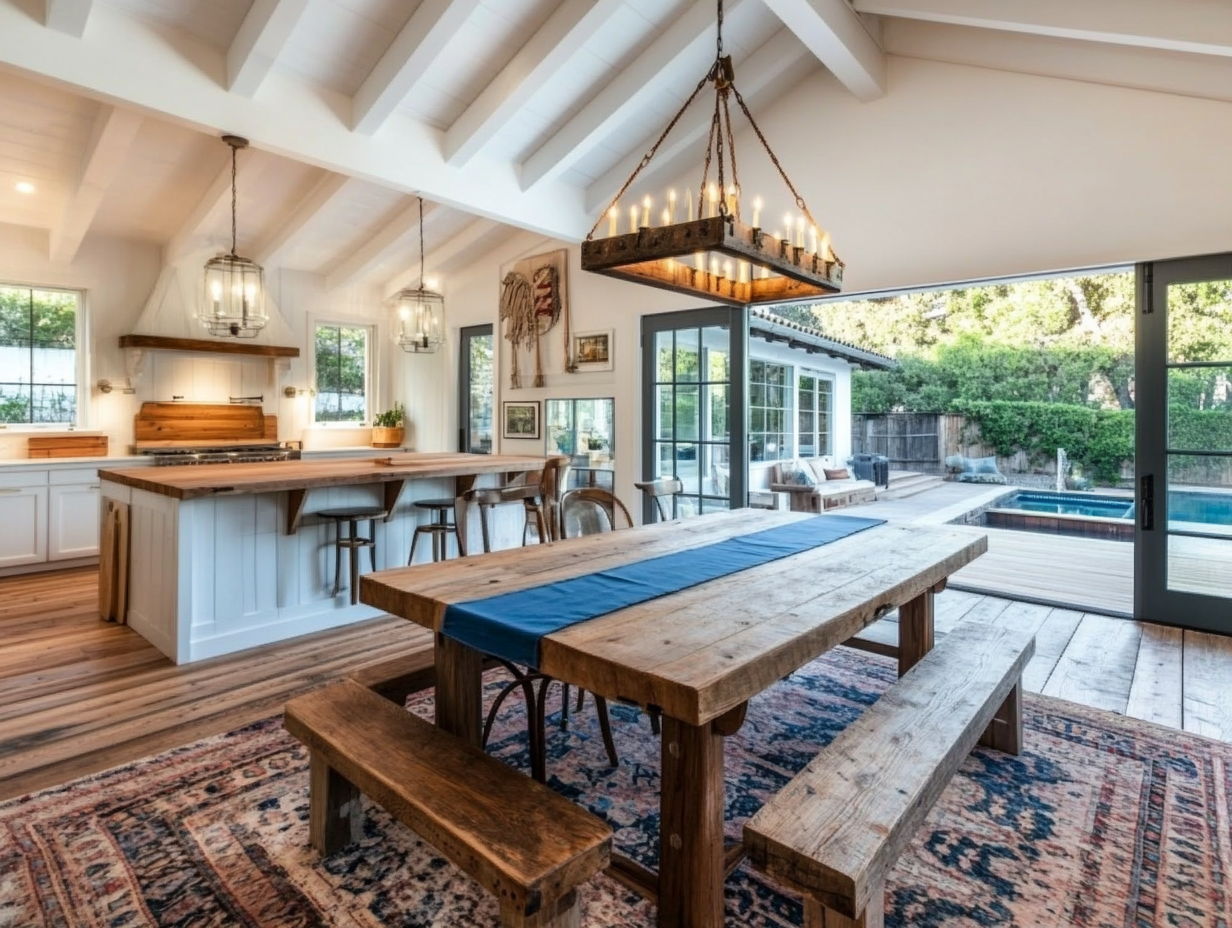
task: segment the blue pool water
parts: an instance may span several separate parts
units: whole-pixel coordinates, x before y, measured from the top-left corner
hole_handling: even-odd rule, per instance
[[[1133,498],[1089,493],[1022,491],[998,504],[998,508],[1056,515],[1091,516],[1120,519],[1132,519],[1136,516]],[[1191,490],[1172,490],[1169,495],[1169,522],[1187,522],[1226,526],[1232,525],[1232,494]]]

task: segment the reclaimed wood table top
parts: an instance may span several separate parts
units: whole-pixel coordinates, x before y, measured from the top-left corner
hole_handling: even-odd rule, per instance
[[[380,458],[352,458],[311,461],[307,460],[107,470],[100,471],[101,479],[183,500],[225,494],[250,494],[346,485],[358,485],[431,478],[520,473],[544,469],[547,459],[539,456],[491,455],[443,452],[398,454],[391,464],[379,464]]]
[[[540,670],[608,698],[661,707],[664,714],[695,726],[713,720],[860,631],[890,610],[925,593],[987,550],[986,535],[971,528],[886,523],[819,547],[574,625],[542,639]],[[433,564],[384,571],[362,577],[360,599],[365,603],[433,630],[441,630],[446,606],[564,580],[813,517],[804,513],[741,510]]]

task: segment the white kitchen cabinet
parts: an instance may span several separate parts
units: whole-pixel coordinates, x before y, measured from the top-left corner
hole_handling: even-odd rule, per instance
[[[44,562],[47,558],[48,524],[48,488],[45,484],[47,474],[43,472],[44,486],[0,486],[0,568],[15,567]]]
[[[100,521],[99,511],[100,487],[98,482],[83,484],[55,485],[49,486],[47,560],[52,561],[98,556]]]

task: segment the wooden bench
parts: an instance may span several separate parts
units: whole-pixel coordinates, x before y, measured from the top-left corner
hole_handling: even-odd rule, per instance
[[[971,623],[952,631],[745,824],[743,842],[753,864],[804,895],[807,928],[882,928],[886,878],[899,855],[977,741],[1010,753],[1021,751],[1021,673],[1035,650],[1033,630],[1000,628]]]
[[[313,847],[326,856],[362,836],[361,792],[376,802],[492,893],[500,903],[501,923],[508,928],[576,928],[580,918],[576,887],[610,864],[611,829],[602,821],[544,786],[408,712],[352,679],[291,699],[285,710],[285,728],[310,749],[310,836]]]

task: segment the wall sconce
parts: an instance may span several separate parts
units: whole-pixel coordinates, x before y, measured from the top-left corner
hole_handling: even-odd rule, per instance
[[[136,392],[129,378],[126,378],[123,385],[117,385],[106,379],[100,379],[97,383],[97,388],[101,394],[109,394],[117,390],[123,394],[133,394]]]
[[[316,390],[311,388],[296,388],[293,386],[287,386],[282,391],[285,398],[293,399],[299,396],[316,396]]]

